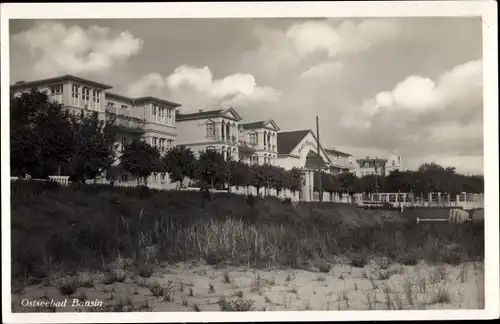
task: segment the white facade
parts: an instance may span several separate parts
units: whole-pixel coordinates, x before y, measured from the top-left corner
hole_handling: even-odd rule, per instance
[[[240,160],[248,164],[265,164],[276,165],[278,152],[277,145],[277,134],[279,128],[274,121],[270,120],[265,121],[242,124],[239,130],[239,138]]]
[[[177,114],[177,127],[178,137],[175,145],[182,145],[192,150],[196,157],[202,151],[208,149],[214,149],[223,154],[225,158],[229,157],[235,160],[239,160],[238,142],[239,144],[239,122],[242,118],[232,108],[225,110],[203,111],[191,114]]]
[[[233,108],[182,114],[175,110],[181,105],[163,99],[151,97],[132,98],[108,92],[112,87],[104,84],[68,75],[60,77],[29,82],[16,83],[10,87],[16,94],[34,88],[47,92],[51,99],[61,103],[65,108],[76,112],[80,111],[97,112],[101,121],[114,116],[120,129],[118,144],[118,156],[125,146],[135,138],[142,138],[151,145],[158,147],[162,155],[176,144],[188,147],[198,156],[200,152],[209,149],[214,149],[223,154],[225,158],[230,158],[250,164],[268,164],[280,166],[288,170],[296,167],[304,170],[304,191],[302,195],[306,200],[312,197],[312,177],[311,168],[308,164],[308,159],[317,156],[318,151],[316,137],[311,130],[279,132],[279,128],[274,121],[270,120],[248,123],[242,123],[242,119]],[[335,173],[347,171],[353,172],[359,177],[370,174],[386,175],[395,170],[402,170],[402,160],[400,156],[392,155],[386,160],[367,158],[363,160],[356,160],[352,155],[331,149],[325,149],[319,148],[320,156],[325,165],[325,170]],[[119,163],[118,159],[114,162],[115,169],[107,171],[107,178],[121,185],[137,185],[137,180],[126,172],[117,167]],[[169,181],[168,175],[153,174],[146,180],[151,187],[168,189],[177,186]]]
[[[317,153],[317,142],[315,137],[312,131],[309,131],[295,146],[289,153],[283,153],[278,155],[277,164],[282,167],[286,169],[299,168],[304,168],[306,165],[306,159],[310,152]],[[320,150],[320,155],[323,160],[327,165],[330,164],[330,160],[327,154],[322,147]]]
[[[366,157],[365,159],[360,159],[356,160],[355,173],[357,177],[362,177],[368,175],[374,175],[387,176],[391,172],[395,170],[403,171],[403,166],[401,157],[396,155],[392,155],[387,159],[382,159]]]

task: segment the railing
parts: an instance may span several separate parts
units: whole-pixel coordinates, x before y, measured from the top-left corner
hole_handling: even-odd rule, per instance
[[[23,180],[36,181],[53,181],[58,183],[64,186],[71,184],[71,181],[69,181],[69,176],[49,176],[49,179],[38,179],[32,178],[29,176],[24,177],[26,178],[12,177],[11,176],[11,181]]]
[[[244,141],[240,141],[239,140],[238,145],[241,148],[245,148],[253,150],[255,150],[257,145],[254,143]]]
[[[121,127],[139,131],[144,131],[145,122],[140,120],[116,118],[115,123],[115,125]]]

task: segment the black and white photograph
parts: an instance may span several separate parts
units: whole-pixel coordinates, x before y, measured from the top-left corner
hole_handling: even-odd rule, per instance
[[[333,320],[345,319],[498,318],[498,61],[496,1],[412,1],[397,2],[200,3],[200,8],[184,3],[2,4],[1,38],[2,54],[2,252],[3,312],[8,323],[138,321],[164,321]],[[250,312],[247,318],[233,312]]]

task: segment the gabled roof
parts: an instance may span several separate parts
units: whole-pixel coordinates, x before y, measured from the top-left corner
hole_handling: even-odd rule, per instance
[[[104,90],[110,89],[113,87],[106,84],[86,79],[82,78],[72,75],[65,75],[61,76],[43,79],[25,82],[17,82],[10,86],[12,90],[35,87],[42,85],[55,83],[67,81],[74,81],[80,83],[91,85],[95,87],[100,88]]]
[[[277,140],[278,154],[290,154],[294,149],[301,141],[311,130],[302,130],[285,132],[281,132],[277,133]]]
[[[324,148],[325,152],[337,155],[346,156],[346,157],[348,156],[352,156],[352,154],[347,153],[334,149],[325,149]]]
[[[242,124],[241,125],[244,129],[248,129],[267,128],[271,128],[266,125],[272,124],[271,125],[272,129],[276,131],[279,131],[279,127],[277,125],[274,120],[263,120],[265,121],[260,121]]]
[[[213,118],[222,117],[238,121],[242,119],[232,107],[228,109],[222,109],[206,111],[200,111],[196,113],[183,114],[179,113],[176,114],[176,120],[179,121],[191,120],[200,119]],[[228,116],[229,112],[232,116]]]
[[[284,154],[288,155],[292,153],[299,143],[310,133],[311,133],[315,141],[317,140],[315,135],[310,128],[309,130],[303,130],[277,133],[277,138],[278,154]],[[324,149],[320,144],[319,148],[323,153],[328,163],[331,163],[330,159],[326,153]]]

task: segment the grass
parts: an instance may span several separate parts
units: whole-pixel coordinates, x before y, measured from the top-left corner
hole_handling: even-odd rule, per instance
[[[219,307],[220,307],[221,311],[254,311],[255,309],[255,301],[251,300],[252,299],[245,300],[241,298],[235,299],[237,300],[227,301],[223,298],[221,298],[218,303]]]
[[[254,204],[249,207],[245,197],[228,194],[215,194],[213,199],[208,200],[199,192],[166,191],[162,192],[143,188],[118,188],[102,185],[72,185],[68,187],[48,186],[36,181],[12,181],[11,186],[11,247],[13,280],[23,280],[43,271],[54,272],[56,268],[91,269],[102,270],[104,264],[108,264],[120,257],[138,260],[143,248],[154,244],[158,246],[157,262],[175,262],[205,259],[206,263],[213,265],[228,261],[235,265],[299,267],[301,260],[330,260],[339,255],[349,255],[353,267],[364,267],[372,256],[381,253],[392,259],[400,260],[405,264],[415,264],[422,259],[431,262],[457,262],[459,255],[461,261],[482,260],[484,255],[484,229],[482,223],[457,225],[436,223],[415,225],[414,219],[400,218],[398,222],[382,221],[381,216],[348,204],[326,203],[320,206],[313,204],[286,205],[276,198],[255,198]],[[142,278],[150,278],[153,273],[153,265],[142,264],[137,271]],[[326,274],[331,270],[325,262],[318,270]],[[112,282],[121,280],[115,274],[104,280]],[[453,244],[459,247],[451,251],[445,247]]]

